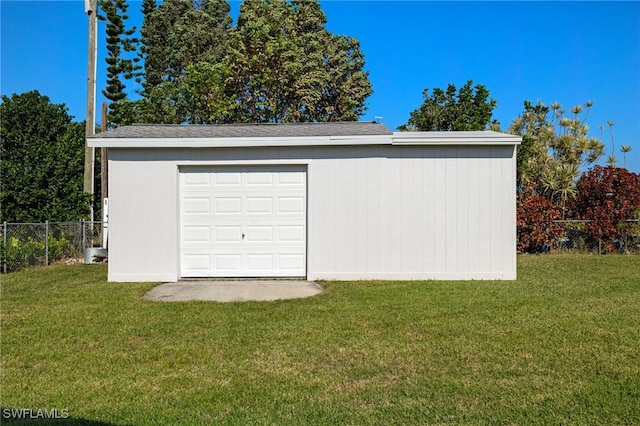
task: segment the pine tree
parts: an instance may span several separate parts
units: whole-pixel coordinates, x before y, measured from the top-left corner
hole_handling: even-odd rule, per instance
[[[147,22],[147,18],[156,10],[157,6],[156,0],[142,0],[142,6],[141,10],[143,17],[143,22],[142,26],[141,31],[142,36],[140,41],[141,41],[138,51],[138,60],[142,65],[143,68],[146,68],[145,64],[148,53],[147,47],[144,42],[145,24]],[[143,78],[146,74],[146,71],[143,70],[137,78],[137,82],[143,85],[143,91],[146,84]]]
[[[104,13],[99,19],[106,21],[106,39],[108,55],[105,59],[107,66],[107,85],[103,92],[106,98],[111,101],[109,105],[109,120],[113,125],[128,124],[131,120],[125,112],[119,110],[119,103],[127,97],[123,80],[132,79],[140,68],[138,64],[138,58],[130,59],[123,56],[126,52],[131,52],[136,50],[138,40],[132,37],[135,32],[135,27],[126,30],[125,21],[129,18],[126,14],[128,7],[126,0],[100,0],[99,5]]]

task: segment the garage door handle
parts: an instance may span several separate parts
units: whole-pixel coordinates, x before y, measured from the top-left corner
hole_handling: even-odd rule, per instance
[[[242,238],[244,241],[245,236],[244,232],[243,234],[242,232]]]

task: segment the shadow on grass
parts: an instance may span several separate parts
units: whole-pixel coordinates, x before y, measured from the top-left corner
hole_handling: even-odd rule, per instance
[[[67,426],[71,425],[86,426],[128,426],[128,425],[105,422],[101,421],[78,418],[72,416],[63,410],[49,410],[27,409],[20,409],[4,407],[0,407],[0,424],[25,425],[36,425],[40,426],[49,425],[63,425]]]

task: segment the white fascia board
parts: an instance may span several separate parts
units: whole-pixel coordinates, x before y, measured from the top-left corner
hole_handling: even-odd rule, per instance
[[[327,146],[350,145],[388,145],[392,144],[391,135],[373,135],[369,136],[336,136],[302,137],[251,137],[247,138],[237,137],[211,138],[87,138],[88,147],[123,148],[216,148],[239,147],[273,147],[296,146]]]
[[[519,136],[490,131],[472,131],[464,132],[453,131],[449,132],[394,132],[392,138],[392,145],[519,145],[523,139]]]

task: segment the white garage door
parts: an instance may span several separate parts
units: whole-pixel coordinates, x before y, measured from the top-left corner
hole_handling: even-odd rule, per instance
[[[302,166],[248,166],[244,167],[190,167],[180,169],[180,203],[181,277],[302,277],[306,275],[306,168]]]

